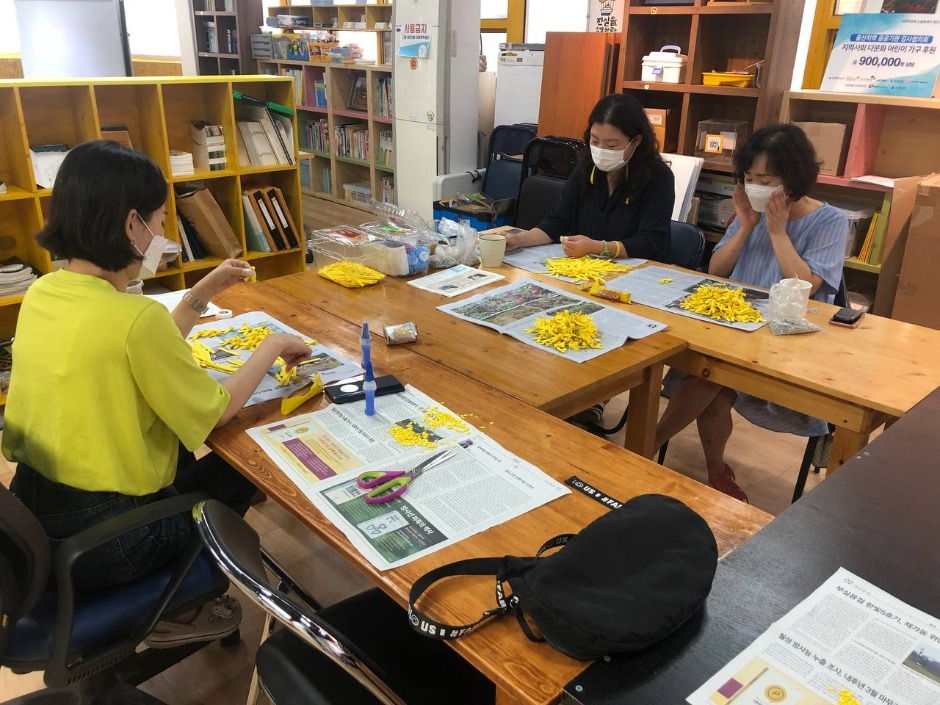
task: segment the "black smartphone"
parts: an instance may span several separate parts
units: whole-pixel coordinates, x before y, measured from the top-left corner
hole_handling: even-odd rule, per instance
[[[362,389],[363,380],[357,380],[348,382],[326,386],[323,390],[333,403],[340,404],[364,399],[365,395]],[[394,375],[384,375],[376,378],[376,396],[397,393],[405,391],[404,387]]]
[[[847,307],[842,307],[831,317],[830,323],[841,326],[853,328],[857,326],[864,315],[864,311],[860,311]]]

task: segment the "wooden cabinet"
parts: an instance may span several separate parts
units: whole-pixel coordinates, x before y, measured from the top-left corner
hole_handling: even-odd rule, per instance
[[[693,155],[695,151],[698,122],[710,119],[748,122],[750,130],[777,121],[783,91],[789,88],[804,4],[802,0],[775,0],[765,3],[694,0],[688,5],[646,5],[643,0],[627,0],[618,81],[622,91],[635,95],[645,107],[670,110],[670,120],[679,120],[677,153]],[[681,83],[662,83],[642,80],[642,57],[667,45],[678,45],[689,58],[685,78]],[[743,70],[763,60],[760,87],[703,86],[703,72]],[[728,163],[706,159],[704,168],[727,172],[732,170]]]
[[[225,75],[254,73],[254,64],[250,49],[250,34],[258,32],[262,21],[260,0],[190,0],[190,6],[199,75]]]
[[[294,79],[301,161],[302,193],[367,207],[370,198],[380,202],[394,202],[395,159],[393,133],[392,4],[378,3],[365,5],[323,6],[285,5],[267,8],[269,16],[288,15],[304,18],[302,26],[282,24],[285,31],[328,32],[336,41],[320,45],[311,52],[311,61],[263,60],[258,62],[260,70],[270,74],[290,75]],[[376,63],[331,63],[328,54],[330,46],[341,46],[344,31],[367,32],[375,36]],[[325,53],[316,57],[315,50],[321,50]]]
[[[876,230],[872,253],[867,262],[859,262],[855,257],[846,260],[846,277],[874,297],[874,313],[891,316],[905,245],[906,224],[911,215],[918,177],[935,172],[940,161],[940,144],[935,137],[940,129],[940,103],[934,99],[850,94],[806,90],[785,93],[780,115],[781,122],[800,121],[841,123],[846,125],[849,136],[844,168],[841,174],[819,176],[817,194],[835,201],[849,199],[856,202],[868,203],[881,212],[882,227]],[[863,183],[851,179],[871,175],[893,180],[894,185]]]
[[[8,188],[0,197],[0,260],[15,256],[29,263],[40,275],[52,271],[49,253],[37,245],[34,238],[48,214],[52,189],[36,187],[29,155],[29,145],[64,143],[70,147],[102,136],[101,125],[124,125],[134,146],[156,162],[166,176],[169,188],[165,236],[179,243],[173,187],[184,182],[197,182],[211,190],[244,249],[243,258],[254,265],[260,279],[303,271],[305,264],[302,247],[267,254],[246,250],[241,191],[269,184],[281,188],[295,224],[302,228],[302,211],[298,166],[248,167],[238,164],[235,134],[235,107],[232,96],[233,89],[261,99],[291,105],[294,87],[289,79],[242,75],[237,81],[219,77],[171,77],[156,79],[106,79],[62,84],[8,80],[0,81],[0,122],[6,127],[0,135],[0,179]],[[227,169],[216,171],[197,170],[196,174],[170,176],[169,150],[178,149],[191,152],[190,122],[200,120],[222,125],[226,138]],[[180,256],[148,281],[172,290],[189,287],[219,263],[219,259],[207,258],[184,262]],[[0,338],[12,335],[22,295],[0,297]]]
[[[598,100],[614,91],[621,35],[617,33],[549,32],[546,36],[541,89],[538,123],[538,134],[583,139],[590,111]],[[557,96],[564,96],[564,100],[558,100]]]

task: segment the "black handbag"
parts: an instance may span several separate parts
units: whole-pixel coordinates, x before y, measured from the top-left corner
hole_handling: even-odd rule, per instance
[[[709,594],[717,565],[718,552],[715,538],[704,519],[677,499],[652,493],[634,498],[588,525],[579,533],[558,536],[546,542],[533,557],[513,557],[469,559],[442,566],[417,579],[409,595],[409,618],[414,629],[432,638],[447,640],[462,637],[491,619],[512,610],[526,636],[534,641],[547,641],[554,649],[579,660],[646,648],[676,630],[700,608]],[[440,579],[460,575],[496,575],[496,606],[472,624],[456,626],[435,621],[415,605],[428,588]],[[562,549],[544,558],[540,554],[558,546]]]

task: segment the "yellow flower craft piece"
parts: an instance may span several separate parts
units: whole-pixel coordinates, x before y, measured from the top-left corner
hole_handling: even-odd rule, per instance
[[[410,423],[406,426],[393,425],[389,428],[388,432],[395,442],[402,446],[410,447],[413,446],[419,446],[431,449],[436,448],[436,443],[430,439],[428,432],[423,430],[420,432],[416,431],[413,423]]]
[[[608,259],[600,259],[588,256],[577,258],[559,258],[547,259],[545,262],[547,274],[558,277],[568,277],[578,281],[592,281],[596,283],[602,283],[602,278],[607,275],[617,273],[623,273],[631,271],[634,267],[618,263]]]
[[[764,320],[761,315],[746,299],[744,289],[733,289],[727,286],[719,285],[701,285],[691,294],[682,301],[680,305],[682,309],[718,320],[743,323],[748,322],[760,322]]]
[[[322,277],[348,288],[361,288],[375,284],[384,279],[385,275],[376,270],[356,262],[340,261],[326,266],[318,270],[318,274]]]
[[[569,349],[577,351],[588,348],[602,348],[602,343],[595,323],[588,315],[577,312],[572,313],[566,309],[549,318],[540,318],[535,320],[532,328],[525,329],[525,333],[534,333],[534,341],[547,347],[553,347],[560,352],[565,353]]]
[[[462,420],[442,410],[438,407],[429,407],[424,410],[424,414],[420,422],[422,426],[432,429],[445,428],[462,433],[468,432],[470,428],[468,424]]]

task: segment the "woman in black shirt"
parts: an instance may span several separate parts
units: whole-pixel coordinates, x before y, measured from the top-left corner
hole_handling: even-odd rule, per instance
[[[624,94],[612,94],[600,100],[591,113],[584,140],[590,143],[591,158],[581,162],[569,178],[560,199],[549,216],[534,229],[507,236],[507,250],[562,241],[566,256],[577,257],[587,255],[642,258],[665,262],[669,257],[670,223],[675,197],[673,174],[658,153],[656,140],[642,106],[634,97]]]

